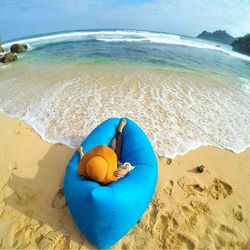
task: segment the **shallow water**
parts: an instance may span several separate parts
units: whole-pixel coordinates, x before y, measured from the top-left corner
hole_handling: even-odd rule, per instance
[[[22,55],[17,62],[4,67],[0,66],[0,112],[19,118],[31,126],[47,141],[54,143],[58,142],[74,147],[78,146],[86,135],[101,122],[110,117],[129,117],[135,120],[146,132],[151,140],[156,151],[162,155],[171,157],[202,145],[212,145],[240,152],[250,145],[250,74],[248,57],[236,55],[227,48],[218,47],[212,43],[204,43],[200,40],[171,35],[160,37],[158,33],[144,34],[137,38],[135,34],[123,36],[119,33],[105,35],[104,33],[96,35],[92,33],[88,37],[64,36],[57,35],[53,38],[32,38],[29,43],[31,50]]]

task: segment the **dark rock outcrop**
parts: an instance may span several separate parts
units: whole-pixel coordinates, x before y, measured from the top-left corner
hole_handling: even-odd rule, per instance
[[[231,44],[234,51],[236,51],[250,56],[250,33],[244,36],[245,37],[240,37]]]
[[[235,38],[230,35],[224,30],[218,30],[214,32],[210,32],[204,31],[196,37],[199,38],[201,38],[207,40],[209,40],[222,43],[231,45],[235,40]]]
[[[0,37],[0,53],[4,52],[4,49],[2,47],[2,41]]]
[[[13,53],[20,53],[26,50],[27,50],[28,46],[25,44],[14,44],[10,47],[10,51]]]
[[[0,60],[2,63],[6,63],[15,61],[16,59],[17,61],[17,57],[16,54],[15,54],[11,52],[7,53],[0,59]]]

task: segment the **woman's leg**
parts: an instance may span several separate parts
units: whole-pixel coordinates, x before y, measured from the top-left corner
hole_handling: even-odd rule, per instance
[[[126,119],[122,119],[117,129],[117,132],[115,136],[111,141],[109,145],[110,148],[115,151],[115,152],[117,156],[118,161],[120,161],[121,157],[122,141],[122,133],[123,129],[126,124]]]
[[[115,151],[117,142],[117,136],[115,135],[111,141],[109,145],[110,148],[114,151]]]
[[[115,150],[114,150],[117,156],[117,160],[120,161],[121,161],[121,155],[122,143],[123,139],[122,137],[122,133],[118,132],[116,136],[116,146]]]

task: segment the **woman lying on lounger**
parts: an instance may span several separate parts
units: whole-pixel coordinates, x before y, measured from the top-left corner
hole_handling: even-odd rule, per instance
[[[81,145],[77,150],[80,155],[80,160],[78,168],[78,174],[88,179],[91,179],[101,183],[102,184],[107,184],[117,180],[125,176],[128,172],[132,170],[133,168],[130,163],[126,162],[122,164],[121,161],[122,137],[123,128],[125,127],[126,123],[126,119],[122,119],[117,129],[117,133],[111,141],[108,147],[103,145],[98,146],[91,150],[85,154],[83,152],[83,148]]]
[[[130,171],[134,168],[130,163],[126,162],[122,164],[121,161],[122,137],[123,128],[124,128],[126,124],[126,120],[122,119],[118,127],[116,134],[108,146],[101,145],[91,150],[85,154],[83,152],[83,148],[81,145],[77,150],[80,155],[80,160],[78,168],[78,174],[84,178],[93,180],[105,185],[118,180],[126,175]],[[62,208],[66,206],[63,189],[63,178],[60,183],[60,187],[52,202],[52,207],[57,208]]]

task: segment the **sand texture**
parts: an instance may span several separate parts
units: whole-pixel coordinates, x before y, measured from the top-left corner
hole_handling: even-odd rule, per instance
[[[250,148],[238,155],[228,151],[211,147],[202,147],[186,154],[175,158],[171,160],[159,157],[159,176],[156,192],[147,210],[137,225],[124,237],[111,248],[114,249],[197,249],[201,248],[212,249],[217,248],[232,249],[239,248],[243,249],[250,248],[250,228],[249,224],[250,214]],[[94,248],[80,233],[63,201],[63,197],[56,196],[66,166],[73,153],[72,149],[62,145],[53,145],[45,142],[29,127],[16,119],[0,116],[0,234],[0,249],[22,248],[31,249],[89,249]],[[198,165],[204,165],[204,172],[199,173],[195,170]]]

